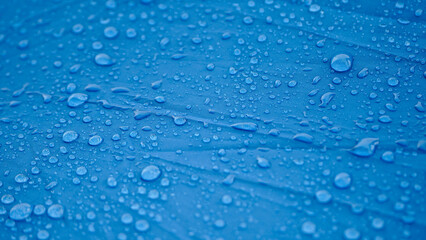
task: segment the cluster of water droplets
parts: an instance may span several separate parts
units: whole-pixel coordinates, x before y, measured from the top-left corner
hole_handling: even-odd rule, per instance
[[[424,161],[426,152],[425,127],[425,63],[423,11],[420,3],[381,3],[374,9],[374,3],[342,1],[338,2],[221,1],[217,2],[106,1],[57,4],[57,10],[44,9],[34,3],[11,10],[16,17],[8,19],[10,12],[1,17],[0,40],[2,59],[0,63],[0,239],[294,239],[406,239],[425,236],[425,220]],[[32,6],[40,13],[47,11],[52,16],[32,14]],[[31,13],[27,19],[20,15]]]

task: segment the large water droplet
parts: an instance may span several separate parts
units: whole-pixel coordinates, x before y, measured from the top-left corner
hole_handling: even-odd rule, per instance
[[[23,220],[30,216],[32,212],[32,208],[30,204],[26,203],[19,203],[21,204],[16,204],[16,205],[12,207],[9,213],[9,217],[13,220],[14,220],[18,221]]]
[[[64,214],[64,207],[62,205],[58,204],[54,204],[50,206],[47,211],[49,217],[56,219],[62,218]]]
[[[345,54],[339,54],[335,56],[334,56],[331,61],[331,68],[337,72],[343,72],[347,71],[351,68],[352,64],[352,58],[349,56]]]
[[[347,188],[350,186],[351,182],[351,178],[349,174],[345,172],[341,172],[335,176],[334,182],[335,186],[342,189]]]
[[[293,135],[293,140],[294,140],[305,143],[312,143],[313,141],[313,137],[310,135],[306,133],[299,133],[294,136]]]
[[[270,166],[270,162],[266,159],[261,157],[257,157],[257,165],[262,168],[269,168]]]
[[[69,107],[78,107],[85,103],[88,99],[89,98],[88,95],[81,93],[74,93],[68,97],[67,103]]]
[[[377,138],[365,138],[358,142],[358,144],[351,149],[350,152],[356,156],[361,157],[368,157],[374,154],[375,149],[379,142],[379,139]]]
[[[89,138],[88,144],[89,142],[89,145],[93,146],[97,146],[101,144],[103,140],[104,139],[100,136],[98,135],[94,135],[96,136],[91,136],[93,137]]]
[[[70,130],[72,131],[67,131],[63,133],[62,140],[67,143],[70,143],[74,141],[78,138],[79,134],[74,131]]]
[[[257,124],[249,122],[243,122],[241,123],[236,123],[231,125],[231,127],[233,127],[235,129],[246,131],[254,132],[257,131]]]
[[[318,201],[318,202],[322,203],[326,204],[324,203],[329,203],[331,201],[332,197],[332,195],[326,190],[320,190],[315,193],[315,196]]]
[[[345,239],[350,240],[355,240],[359,239],[361,234],[360,233],[359,231],[354,228],[349,228],[344,231],[344,235]]]
[[[391,151],[387,151],[383,153],[381,157],[381,158],[384,162],[388,162],[389,163],[394,162],[394,153]]]
[[[186,122],[187,121],[186,118],[182,117],[173,117],[173,118],[175,125],[179,126],[183,126]]]
[[[110,66],[114,64],[114,60],[108,55],[104,53],[100,53],[95,56],[95,63],[100,66]]]
[[[157,166],[153,165],[149,165],[142,170],[141,174],[141,178],[146,181],[153,181],[157,179],[161,175],[161,171]]]
[[[135,222],[135,226],[136,230],[140,232],[144,232],[148,230],[150,226],[148,222],[149,221],[143,220],[139,220]]]
[[[305,235],[306,234],[310,235],[315,233],[316,231],[316,226],[313,222],[309,221],[305,222],[304,222],[302,226],[302,231]]]
[[[113,39],[113,38],[117,37],[119,32],[118,31],[115,27],[111,26],[104,28],[104,36],[109,39]]]

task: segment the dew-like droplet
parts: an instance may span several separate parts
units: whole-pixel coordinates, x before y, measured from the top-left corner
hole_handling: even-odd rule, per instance
[[[313,13],[315,13],[319,11],[320,11],[321,7],[317,4],[313,4],[309,7],[309,11]]]
[[[113,59],[108,55],[104,53],[100,53],[95,56],[95,63],[100,66],[110,66],[114,64],[115,63]]]
[[[310,135],[306,133],[299,133],[293,136],[293,140],[300,141],[298,142],[308,143],[308,144],[313,142],[313,137]]]
[[[6,194],[1,197],[1,202],[6,205],[13,203],[15,199],[14,198],[13,196],[9,194]]]
[[[119,32],[118,31],[115,27],[111,26],[104,28],[104,36],[109,39],[113,39],[113,38],[117,37]]]
[[[131,224],[133,221],[133,217],[132,215],[128,213],[124,213],[121,217],[121,222],[124,224]]]
[[[62,205],[58,204],[54,204],[50,206],[47,211],[48,216],[54,219],[58,219],[63,217],[64,213],[64,207]]]
[[[342,189],[347,188],[350,186],[351,182],[351,178],[349,174],[345,172],[342,172],[338,174],[335,176],[334,182],[334,185],[338,188]]]
[[[145,231],[149,230],[150,226],[148,221],[144,220],[139,220],[135,222],[135,227],[137,231],[142,232],[147,232]]]
[[[349,228],[344,231],[344,235],[345,239],[350,240],[355,240],[359,239],[361,235],[359,231],[354,228]]]
[[[221,201],[224,205],[228,205],[232,203],[233,200],[231,196],[229,195],[223,195],[221,199]]]
[[[394,162],[394,153],[391,151],[387,151],[383,153],[381,157],[381,161],[382,160],[385,162],[390,163]]]
[[[88,95],[81,93],[75,93],[71,95],[68,98],[67,102],[68,106],[73,108],[78,107],[85,103],[88,99],[89,98]]]
[[[151,112],[147,111],[135,110],[134,113],[134,119],[137,120],[141,120],[146,118],[150,116],[151,114]]]
[[[369,73],[368,68],[364,68],[362,69],[358,72],[357,77],[361,79],[366,77]]]
[[[417,149],[422,152],[425,152],[426,154],[426,140],[419,140],[417,144]]]
[[[330,101],[334,98],[335,94],[334,92],[328,92],[322,95],[320,101],[321,99],[321,104],[318,106],[324,108],[330,103]]]
[[[29,179],[26,175],[22,174],[17,174],[15,177],[15,182],[18,183],[26,183]]]
[[[339,54],[335,56],[334,56],[331,61],[331,68],[337,72],[344,72],[350,70],[352,66],[352,58],[349,56],[345,54]]]
[[[379,143],[379,139],[377,138],[363,138],[365,139],[361,139],[350,151],[353,155],[360,157],[368,157],[374,154],[375,149],[376,147]]]
[[[399,80],[398,79],[394,77],[390,77],[387,81],[388,85],[392,87],[396,87],[399,83]]]
[[[141,174],[141,178],[146,181],[153,181],[157,179],[158,179],[161,174],[161,171],[157,166],[153,165],[149,165],[142,170]]]
[[[26,203],[19,203],[21,204],[16,204],[16,205],[12,207],[9,213],[9,217],[13,220],[20,221],[25,219],[30,216],[32,212],[32,208],[30,204]]]
[[[243,122],[241,123],[236,123],[231,125],[232,128],[245,131],[253,132],[257,131],[257,124],[249,122]]]
[[[76,140],[78,137],[79,136],[77,132],[70,130],[71,131],[67,131],[63,133],[62,140],[67,143],[70,143]]]
[[[270,162],[266,159],[261,157],[257,157],[257,165],[262,168],[269,168],[270,166]]]
[[[186,118],[182,117],[173,117],[173,118],[175,125],[179,126],[183,126],[186,122],[187,121]]]
[[[372,221],[372,227],[375,229],[379,230],[383,228],[385,224],[384,220],[380,218],[374,218]]]
[[[49,238],[50,236],[49,232],[46,230],[39,230],[37,233],[37,238],[40,240],[45,240]]]
[[[315,233],[316,231],[316,226],[313,222],[309,221],[306,221],[308,222],[304,222],[302,226],[302,232],[305,234],[311,235]]]
[[[325,204],[325,203],[329,203],[331,201],[332,197],[332,195],[326,190],[320,190],[315,193],[315,196],[318,201],[319,202]]]
[[[86,174],[87,172],[87,171],[86,167],[82,166],[78,167],[76,170],[76,174],[80,176],[82,176]]]
[[[103,142],[103,138],[101,136],[97,135],[90,137],[88,142],[89,144],[89,145],[93,146],[97,146],[101,144]]]
[[[38,204],[34,206],[34,211],[33,209],[34,214],[40,216],[38,215],[43,215],[46,211],[46,209],[44,205]]]

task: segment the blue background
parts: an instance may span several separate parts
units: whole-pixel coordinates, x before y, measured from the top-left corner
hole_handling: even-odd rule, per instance
[[[57,1],[3,0],[0,7],[0,239],[346,239],[423,239],[426,235],[425,182],[426,156],[425,107],[426,101],[425,18],[423,1],[227,1],[223,0],[209,1]],[[348,58],[337,63],[348,71],[335,72],[330,62],[337,54],[346,54]],[[334,178],[341,173],[348,176],[339,182]],[[58,206],[63,208],[63,214],[54,211]],[[30,208],[26,210],[21,203],[29,204]],[[145,176],[141,172],[149,165]]]

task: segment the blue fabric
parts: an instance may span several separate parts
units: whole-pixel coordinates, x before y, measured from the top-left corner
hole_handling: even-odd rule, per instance
[[[0,239],[164,239],[242,239],[369,239],[424,239],[426,235],[425,181],[426,159],[426,120],[425,14],[423,1],[369,1],[365,0],[301,1],[238,1],[72,0],[3,0],[0,7]]]

